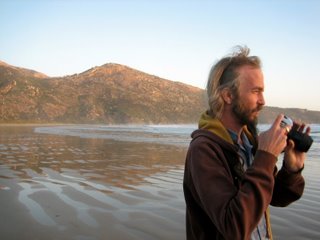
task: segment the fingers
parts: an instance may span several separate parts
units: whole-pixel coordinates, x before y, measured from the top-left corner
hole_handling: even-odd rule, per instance
[[[275,130],[279,128],[281,128],[282,132],[283,132],[287,135],[291,129],[293,127],[290,125],[285,124],[287,123],[283,124],[282,125],[283,118],[284,120],[284,116],[283,114],[279,114],[275,120],[272,126],[273,129]]]
[[[310,126],[308,126],[304,123],[300,122],[296,122],[295,120],[293,127],[291,128],[296,131],[302,132],[306,131],[304,132],[309,135],[311,131],[311,130]]]
[[[290,130],[295,131],[302,133],[304,132],[309,135],[311,131],[311,130],[310,126],[308,126],[304,123],[300,121],[296,121],[292,122],[293,121],[289,118],[291,122],[292,126],[289,126],[287,121],[283,121],[284,118],[286,118],[283,114],[279,114],[274,122],[272,126],[275,130],[276,128],[278,123],[279,123],[281,127],[285,129],[285,133],[288,134]],[[279,121],[279,117],[280,119],[280,124]],[[285,123],[287,124],[282,124]]]
[[[286,128],[281,128],[280,124],[284,116],[285,115],[279,114],[272,125],[270,129],[260,134],[259,137],[258,145],[258,149],[263,150],[269,152],[275,156],[277,157],[285,148],[287,144],[287,132]]]
[[[308,134],[309,135],[311,131],[311,128],[308,126],[306,130],[306,134]]]
[[[305,124],[303,123],[297,123],[296,131],[303,132],[304,128],[305,128]]]
[[[295,145],[293,140],[289,139],[291,140],[288,140],[286,149],[294,149]]]
[[[294,124],[293,124],[292,128],[294,131],[298,131],[300,124],[298,122],[294,122]]]
[[[276,129],[281,126],[280,125],[280,124],[284,116],[283,114],[279,114],[272,125],[271,128]]]

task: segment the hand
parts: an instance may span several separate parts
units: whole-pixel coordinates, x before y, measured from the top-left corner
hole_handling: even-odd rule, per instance
[[[272,125],[270,129],[264,132],[259,135],[258,148],[259,150],[263,150],[268,152],[272,154],[276,157],[284,150],[287,144],[287,133],[286,128],[282,128],[280,125],[281,120],[283,119],[284,115],[280,114],[276,119]]]
[[[294,142],[291,140],[289,140],[286,148],[285,149],[284,158],[284,162],[286,169],[290,172],[297,172],[303,168],[305,159],[305,153],[303,152],[298,151],[294,148],[295,146]],[[292,128],[298,131],[303,132],[305,129],[306,134],[310,135],[310,127],[306,127],[304,123],[300,124],[299,124],[295,122]]]

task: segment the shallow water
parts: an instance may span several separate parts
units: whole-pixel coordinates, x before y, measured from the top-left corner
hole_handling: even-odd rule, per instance
[[[0,239],[7,239],[137,239],[185,239],[185,206],[182,189],[182,181],[185,155],[190,138],[190,132],[196,127],[191,125],[171,126],[120,126],[70,125],[68,126],[0,126],[0,202],[2,206],[0,212]],[[285,209],[271,208],[273,231],[276,239],[320,239],[320,187],[318,175],[320,168],[319,158],[320,154],[319,132],[313,134],[315,141],[310,151],[304,172],[306,186],[304,197]]]
[[[0,139],[0,202],[2,206],[0,212],[0,239],[184,239],[184,206],[181,182],[185,149],[180,147],[151,143],[116,141],[104,138],[92,136],[92,131],[89,137],[83,133],[78,136],[69,136],[60,133],[53,127],[54,134],[37,133],[37,128],[18,126],[0,127],[1,134]]]

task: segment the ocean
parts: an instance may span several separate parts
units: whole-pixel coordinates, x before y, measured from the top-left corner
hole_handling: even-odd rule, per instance
[[[114,240],[151,239],[179,240],[185,239],[185,206],[182,185],[185,155],[190,141],[190,134],[198,126],[194,125],[41,125],[1,125],[0,130],[0,239],[73,239],[80,240],[103,239]],[[296,202],[285,208],[271,208],[271,221],[275,239],[320,239],[320,179],[318,175],[320,171],[320,125],[311,125],[314,142],[308,153],[303,173],[306,183],[304,195]],[[260,129],[266,129],[269,125],[260,125]]]

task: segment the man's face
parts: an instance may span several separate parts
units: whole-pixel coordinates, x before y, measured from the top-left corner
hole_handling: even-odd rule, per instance
[[[255,68],[249,66],[245,66],[238,69],[239,75],[239,87],[238,92],[234,98],[232,108],[233,112],[238,119],[241,125],[248,125],[255,126],[257,123],[259,113],[265,103],[263,94],[264,88],[264,84],[263,75],[261,69]]]

